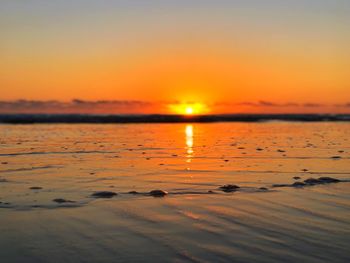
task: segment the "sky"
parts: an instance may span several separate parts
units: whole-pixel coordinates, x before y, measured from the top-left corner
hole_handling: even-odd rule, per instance
[[[96,108],[97,112],[126,113],[171,113],[174,104],[183,103],[203,104],[207,112],[218,113],[257,112],[350,112],[350,1],[342,0],[195,0],[114,0],[59,0],[0,0],[0,112],[68,112],[72,111],[83,112]]]

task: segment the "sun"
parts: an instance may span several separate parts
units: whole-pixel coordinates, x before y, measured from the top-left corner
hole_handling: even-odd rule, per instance
[[[186,115],[192,115],[194,112],[194,110],[192,106],[187,106],[189,107],[186,107],[185,111]]]
[[[171,112],[177,114],[190,116],[191,115],[196,115],[205,114],[209,112],[209,109],[207,105],[203,103],[196,102],[192,102],[190,103],[180,103],[172,104],[168,105]]]

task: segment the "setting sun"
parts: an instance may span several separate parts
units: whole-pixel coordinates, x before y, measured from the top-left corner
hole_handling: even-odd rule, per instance
[[[169,107],[170,111],[177,114],[186,115],[193,115],[204,114],[209,112],[209,110],[208,106],[202,103],[179,103],[175,104],[170,104]]]
[[[193,107],[189,106],[185,109],[185,113],[188,115],[189,115],[193,114],[194,110],[193,111]]]

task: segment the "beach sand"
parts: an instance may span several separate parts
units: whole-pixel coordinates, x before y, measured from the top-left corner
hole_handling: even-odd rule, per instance
[[[164,124],[70,124],[0,125],[0,262],[350,262],[350,123],[318,122],[314,123],[265,122],[260,123]],[[292,183],[320,177],[338,178],[341,182],[333,183],[307,184],[296,188]],[[110,198],[97,198],[91,195],[99,191],[114,192],[118,194]],[[162,190],[169,193],[163,197],[154,197],[148,193],[153,190]],[[220,187],[227,184],[238,185],[232,191],[226,192]],[[273,187],[278,184],[288,184],[284,187]]]

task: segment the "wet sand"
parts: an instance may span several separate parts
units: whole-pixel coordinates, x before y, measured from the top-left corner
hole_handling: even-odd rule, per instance
[[[0,125],[0,262],[251,262],[350,262],[350,123],[315,122],[311,123],[266,122],[262,123],[162,124],[72,124]],[[321,177],[337,178],[340,182],[293,186],[294,183]],[[101,191],[110,192],[118,194],[97,196],[92,194]],[[164,194],[153,196],[151,190],[163,190]],[[219,188],[229,184],[237,187]]]

